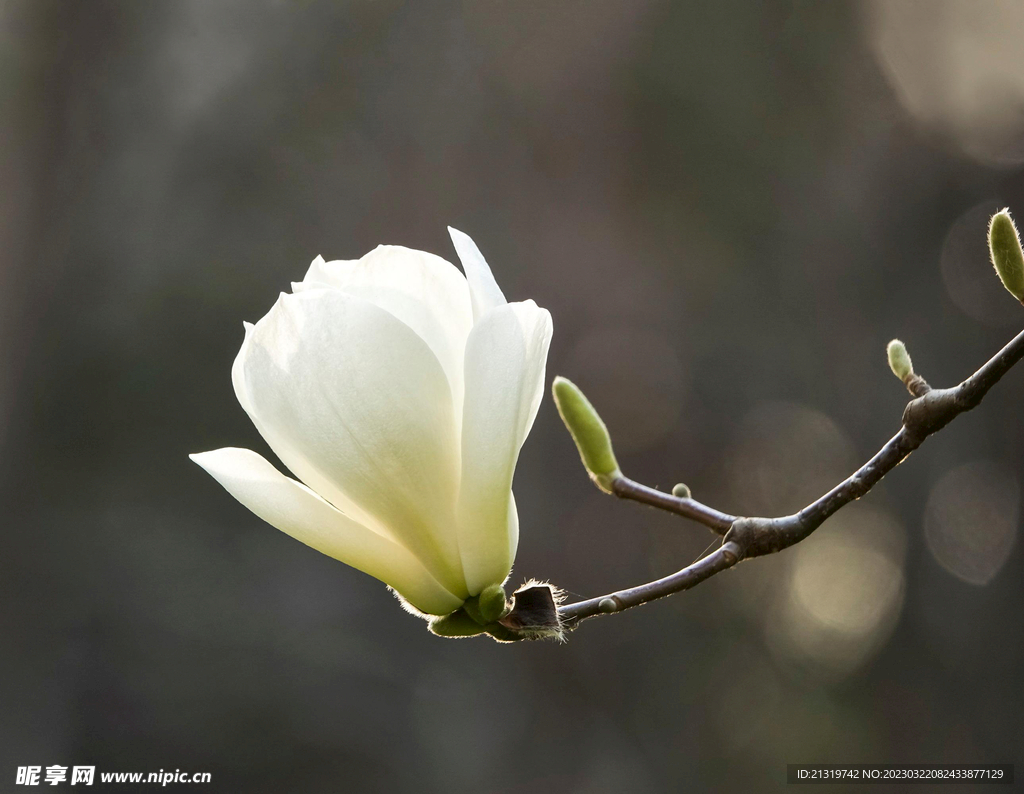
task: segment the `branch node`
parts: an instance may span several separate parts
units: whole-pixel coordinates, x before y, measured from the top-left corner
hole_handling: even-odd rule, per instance
[[[724,536],[724,544],[729,544],[729,554],[735,554],[737,560],[745,557],[748,549],[754,545],[756,533],[756,523],[754,519],[746,518],[738,518],[731,526]]]
[[[955,418],[962,410],[958,403],[956,389],[932,389],[909,403],[903,412],[902,423],[919,443],[926,437],[939,430]]]
[[[736,564],[743,556],[743,550],[739,545],[731,541],[726,541],[722,547],[722,552],[727,562],[730,566]]]

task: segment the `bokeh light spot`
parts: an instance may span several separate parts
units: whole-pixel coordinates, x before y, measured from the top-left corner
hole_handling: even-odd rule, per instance
[[[1024,162],[1024,50],[1020,42],[1020,31],[1024,23],[1024,4],[1006,0],[975,4],[956,0],[876,0],[868,4],[868,38],[878,61],[903,106],[917,121],[956,143],[961,150],[973,158],[989,165],[1009,167]]]
[[[854,504],[836,516],[817,534],[794,550],[787,582],[768,618],[768,637],[782,658],[825,679],[838,680],[858,669],[881,649],[891,634],[903,606],[904,588],[905,533],[901,525],[887,512]]]
[[[941,566],[958,578],[975,585],[986,585],[993,579],[1006,561],[1015,542],[1019,525],[1020,492],[1017,480],[1013,473],[991,461],[979,461],[962,465],[945,474],[933,487],[927,504],[925,518],[925,533],[929,550]]]

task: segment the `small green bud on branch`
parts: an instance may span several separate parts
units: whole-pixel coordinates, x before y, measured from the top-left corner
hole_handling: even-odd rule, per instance
[[[988,240],[992,263],[1004,287],[1020,301],[1024,304],[1024,254],[1018,232],[1008,210],[1004,209],[993,215],[989,225]]]
[[[888,343],[886,349],[888,362],[892,371],[906,386],[909,392],[916,397],[920,397],[932,389],[923,378],[914,372],[912,361],[904,343],[896,338]]]
[[[889,364],[892,371],[901,381],[906,382],[914,373],[912,362],[908,352],[903,342],[897,339],[894,339],[888,343],[886,350]]]
[[[554,400],[560,415],[575,442],[584,465],[594,482],[603,490],[610,493],[612,482],[621,475],[612,447],[611,440],[606,426],[596,411],[579,388],[566,378],[559,376],[554,379],[552,388]]]
[[[684,483],[677,483],[672,489],[672,495],[681,499],[687,499],[691,498],[691,489]]]

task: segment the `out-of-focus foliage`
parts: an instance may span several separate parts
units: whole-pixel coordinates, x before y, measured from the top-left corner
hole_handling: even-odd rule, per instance
[[[255,519],[187,461],[187,452],[235,443],[270,454],[234,400],[228,371],[247,321],[264,315],[284,280],[301,278],[312,257],[356,258],[383,241],[454,256],[444,231],[448,223],[475,236],[513,299],[533,296],[555,316],[549,372],[571,377],[602,410],[624,471],[662,488],[684,479],[700,499],[730,512],[769,514],[793,511],[847,474],[896,430],[906,393],[889,373],[882,350],[894,335],[907,341],[920,374],[937,386],[959,381],[1024,325],[1024,313],[993,276],[984,235],[992,211],[1024,207],[1021,16],[1018,3],[619,2],[301,3],[181,0],[172,3],[13,1],[0,5],[0,592],[4,643],[0,655],[0,764],[95,764],[101,769],[207,769],[225,791],[477,791],[656,792],[694,788],[748,792],[782,780],[787,762],[1008,761],[1023,744],[1020,495],[1024,374],[1014,370],[969,417],[949,427],[869,495],[789,553],[743,565],[689,593],[583,627],[566,645],[439,640],[397,609],[377,583],[303,547]],[[692,561],[712,538],[703,529],[596,492],[550,400],[546,399],[516,472],[521,542],[513,584],[536,575],[587,597],[665,574]]]

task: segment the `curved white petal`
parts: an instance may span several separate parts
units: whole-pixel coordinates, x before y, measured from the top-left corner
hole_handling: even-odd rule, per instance
[[[461,598],[466,595],[457,537],[452,531],[460,459],[450,386],[436,357],[421,337],[384,309],[337,289],[310,289],[296,295],[284,295],[248,335],[235,365],[239,400],[273,450],[297,476],[335,506],[397,540],[419,558],[441,584]]]
[[[321,256],[314,260],[302,283],[293,285],[294,293],[321,286],[330,286],[360,297],[387,310],[411,328],[426,341],[441,364],[449,381],[456,406],[456,416],[460,418],[463,389],[463,364],[465,343],[474,321],[466,279],[453,264],[435,255],[399,246],[381,245],[358,260],[325,262]]]
[[[464,233],[449,226],[448,230],[465,272],[471,295],[474,322],[479,322],[488,311],[507,302],[480,250],[472,239]]]
[[[514,562],[518,546],[519,532],[519,524],[518,513],[514,493],[510,491],[509,497],[508,514],[508,525],[509,557],[511,562]]]
[[[533,424],[543,393],[546,359],[552,331],[550,314],[532,301],[502,305],[489,311],[476,323],[466,346],[466,394],[463,419],[462,468],[458,515],[459,543],[469,592],[474,595],[490,584],[505,580],[514,559],[519,521],[512,522],[511,485],[519,451]]]
[[[345,516],[304,485],[283,475],[271,464],[255,452],[246,449],[225,448],[189,456],[213,476],[230,494],[264,521],[320,552],[360,570],[388,584],[420,611],[430,614],[445,615],[458,608],[463,601],[442,586],[405,547],[376,533]]]
[[[248,347],[255,327],[252,323],[244,322],[245,338],[233,363],[231,372],[232,382],[237,399],[260,433],[281,461],[317,493],[327,498],[335,507],[348,516],[365,525],[372,526],[377,522],[356,504],[327,476],[305,459],[285,430],[263,425],[252,408],[244,378],[244,365],[249,351]],[[377,526],[385,534],[390,534],[387,530]]]

